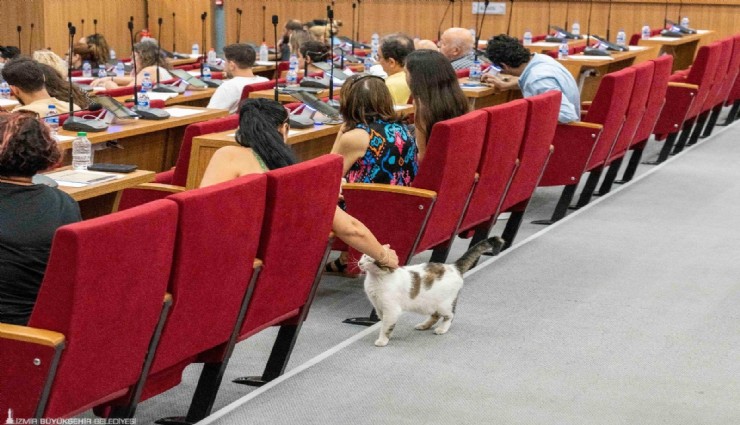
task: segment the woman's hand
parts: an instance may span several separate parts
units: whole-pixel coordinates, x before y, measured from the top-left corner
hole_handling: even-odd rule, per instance
[[[510,90],[516,88],[518,85],[518,78],[514,77],[501,77],[489,74],[484,74],[481,78],[481,82],[492,85],[494,87],[499,90]]]
[[[383,245],[384,253],[381,258],[377,259],[382,266],[388,267],[392,269],[397,269],[399,266],[398,261],[398,257],[396,253],[393,249],[390,249],[390,245],[386,244],[387,245]]]

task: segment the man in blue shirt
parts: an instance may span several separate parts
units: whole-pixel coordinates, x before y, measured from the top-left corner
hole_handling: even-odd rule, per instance
[[[525,98],[553,90],[561,91],[562,97],[559,118],[559,122],[564,123],[580,120],[580,95],[576,81],[567,69],[554,59],[545,54],[532,54],[515,38],[503,34],[490,39],[486,50],[486,55],[494,65],[500,68],[502,73],[511,75],[518,78],[504,77],[504,78],[489,74],[484,74],[482,78],[483,82],[489,83],[502,90],[512,89],[519,86]]]

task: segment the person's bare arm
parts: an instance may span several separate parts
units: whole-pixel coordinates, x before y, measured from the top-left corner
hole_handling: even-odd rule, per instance
[[[264,172],[259,163],[254,157],[250,149],[236,146],[227,146],[219,149],[215,152],[208,165],[201,181],[200,187],[208,186],[231,180],[244,175],[260,173]]]
[[[367,227],[361,222],[337,207],[335,213],[332,229],[337,237],[358,251],[371,257],[384,265],[394,269],[398,267],[398,258],[396,253],[387,245],[381,245]]]
[[[489,84],[497,89],[502,91],[516,89],[518,86],[518,77],[510,76],[497,76],[489,74],[485,74],[480,78],[483,83]]]
[[[345,132],[341,131],[338,135],[330,153],[338,154],[343,157],[343,174],[347,173],[352,165],[366,153],[369,143],[369,136],[363,129],[356,129]]]

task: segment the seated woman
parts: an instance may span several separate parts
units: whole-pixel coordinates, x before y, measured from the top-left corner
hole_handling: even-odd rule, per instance
[[[46,90],[50,96],[63,102],[69,102],[70,90],[72,93],[73,104],[78,106],[81,109],[86,109],[90,106],[91,101],[87,94],[75,85],[70,85],[68,81],[62,78],[58,71],[51,66],[43,63],[39,63],[45,79]]]
[[[435,123],[463,115],[469,111],[469,103],[460,86],[455,72],[447,58],[439,52],[431,50],[424,49],[414,51],[407,56],[405,65],[408,83],[414,100],[415,112],[415,135],[419,153],[419,161],[423,160],[430,134]]]
[[[356,74],[348,78],[343,87],[339,109],[344,121],[331,152],[344,156],[344,171],[346,180],[351,183],[379,183],[405,186],[409,186],[415,177],[418,167],[416,143],[408,127],[395,112],[392,97],[383,79],[377,76]]]
[[[407,125],[403,123],[394,109],[393,100],[384,80],[377,76],[357,74],[347,79],[342,89],[340,109],[344,121],[331,152],[344,156],[344,178],[351,183],[377,183],[404,186],[409,186],[416,175],[418,167],[418,161],[416,144]],[[348,262],[347,252],[342,252],[337,259],[327,264],[326,271],[338,273],[344,271]]]
[[[172,75],[168,72],[169,66],[167,62],[159,53],[156,42],[149,40],[134,44],[134,56],[137,84],[140,85],[144,78],[144,74],[149,74],[152,83],[156,84],[160,81],[172,79]],[[93,80],[91,84],[93,86],[105,87],[105,89],[111,89],[123,86],[133,86],[134,82],[133,74],[135,69],[132,69],[130,76],[124,77],[106,77]],[[157,67],[159,67],[160,74],[159,76],[160,80],[157,80]]]
[[[79,42],[87,45],[90,49],[98,64],[106,64],[110,59],[110,48],[105,38],[102,34],[96,33],[81,38]]]
[[[0,313],[0,322],[25,325],[30,317],[45,271],[55,230],[61,226],[81,220],[79,207],[71,197],[58,189],[32,182],[32,176],[55,165],[60,158],[60,153],[48,127],[32,113],[0,113],[0,224]]]
[[[240,126],[236,133],[236,139],[240,146],[226,146],[217,150],[208,165],[200,185],[203,187],[227,181],[247,174],[262,173],[294,164],[296,160],[291,150],[285,143],[288,133],[288,114],[285,108],[277,102],[265,99],[246,99],[240,109]],[[337,237],[350,246],[391,268],[398,268],[398,258],[395,252],[387,246],[381,245],[364,225],[337,207],[334,218],[332,228]]]
[[[93,74],[96,75],[100,63],[104,64],[104,62],[99,62],[99,58],[95,54],[92,48],[86,44],[82,43],[75,43],[73,47],[73,54],[70,63],[73,70],[81,70],[85,62],[90,63]]]

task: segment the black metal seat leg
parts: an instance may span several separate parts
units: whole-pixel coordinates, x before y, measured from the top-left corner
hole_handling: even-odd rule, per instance
[[[618,174],[620,168],[623,161],[623,157],[616,160],[610,165],[599,189],[598,193],[594,194],[596,196],[602,196],[609,193],[616,178]]]
[[[683,127],[677,142],[672,152],[673,156],[681,152],[689,141],[694,125],[696,122],[698,117],[694,117],[684,123]]]
[[[709,111],[703,113],[699,116],[695,125],[692,132],[688,142],[688,146],[692,146],[697,143],[702,132],[708,120],[709,116]]]
[[[508,249],[513,243],[514,239],[515,239],[520,227],[523,220],[524,211],[516,211],[511,213],[504,230],[502,234],[502,238],[504,239],[505,243],[502,250]]]
[[[730,124],[737,118],[738,112],[740,109],[740,99],[734,102],[726,118],[724,123],[720,125],[722,126],[726,126]]]
[[[600,167],[591,171],[577,202],[575,209],[581,208],[587,205],[590,201],[597,186],[604,168]]]
[[[637,168],[640,163],[644,149],[636,149],[631,152],[630,159],[624,172],[621,180],[616,180],[615,183],[618,184],[623,184],[629,182],[633,178]]]
[[[249,377],[238,378],[232,381],[238,384],[253,386],[261,386],[273,380],[283,374],[286,368],[293,350],[302,323],[302,319],[298,325],[282,325],[279,330],[269,358],[261,377]]]
[[[715,127],[722,109],[722,104],[715,106],[712,111],[707,124],[704,129],[704,131],[700,137],[701,139],[711,136],[714,128]]]
[[[554,223],[565,217],[569,206],[575,194],[577,187],[577,182],[576,184],[565,186],[561,194],[560,198],[551,218],[552,219],[546,220],[538,220],[532,221],[533,224],[544,225],[549,225]],[[504,237],[505,241],[507,239]]]

